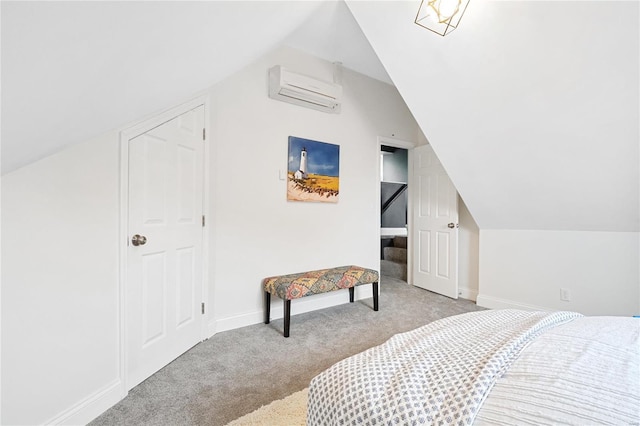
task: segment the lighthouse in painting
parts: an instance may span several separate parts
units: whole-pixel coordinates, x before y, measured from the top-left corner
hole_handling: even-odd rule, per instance
[[[296,201],[328,202],[333,203],[338,202],[339,186],[339,145],[332,144],[289,136],[287,172],[287,201]]]
[[[306,147],[303,147],[300,156],[300,165],[298,171],[295,172],[294,177],[297,179],[302,179],[307,177],[307,154]]]

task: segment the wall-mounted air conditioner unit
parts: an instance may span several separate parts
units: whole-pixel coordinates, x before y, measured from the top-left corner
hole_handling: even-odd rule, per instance
[[[269,97],[278,100],[330,113],[339,113],[341,108],[342,86],[331,82],[326,82],[304,75],[292,72],[280,66],[274,66],[269,71]]]

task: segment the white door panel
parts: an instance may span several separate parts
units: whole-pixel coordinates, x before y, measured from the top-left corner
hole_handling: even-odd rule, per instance
[[[419,228],[418,233],[419,234],[418,241],[418,248],[417,252],[419,256],[418,268],[418,272],[425,274],[431,274],[431,243],[431,232],[428,230],[420,230]]]
[[[128,233],[130,241],[135,234],[147,237],[144,245],[129,244],[127,262],[127,357],[128,387],[132,388],[200,341],[201,336],[202,318],[200,305],[202,300],[202,264],[203,232],[202,223],[204,166],[202,131],[204,124],[204,107],[200,106],[165,123],[129,141],[129,198]]]
[[[457,246],[458,226],[457,192],[429,144],[413,149],[413,182],[417,182],[417,188],[414,194],[413,228],[411,230],[414,253],[413,272],[413,284],[420,287],[454,298],[458,298],[457,265]],[[450,228],[452,222],[454,227]]]

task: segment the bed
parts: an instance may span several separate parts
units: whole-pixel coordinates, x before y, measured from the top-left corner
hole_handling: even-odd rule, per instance
[[[564,424],[587,425],[597,424],[640,425],[640,319],[617,317],[587,317],[571,312],[533,312],[517,310],[489,310],[458,315],[431,323],[412,331],[395,335],[385,343],[339,362],[315,377],[310,383],[307,419],[307,425],[398,425],[431,424],[482,425],[508,424],[527,425]]]

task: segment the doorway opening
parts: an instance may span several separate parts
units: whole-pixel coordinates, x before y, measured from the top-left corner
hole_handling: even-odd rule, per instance
[[[380,258],[380,271],[382,275],[408,282],[408,246],[407,242],[408,232],[408,208],[409,196],[408,185],[409,181],[408,150],[404,148],[389,145],[381,144],[380,149]]]

